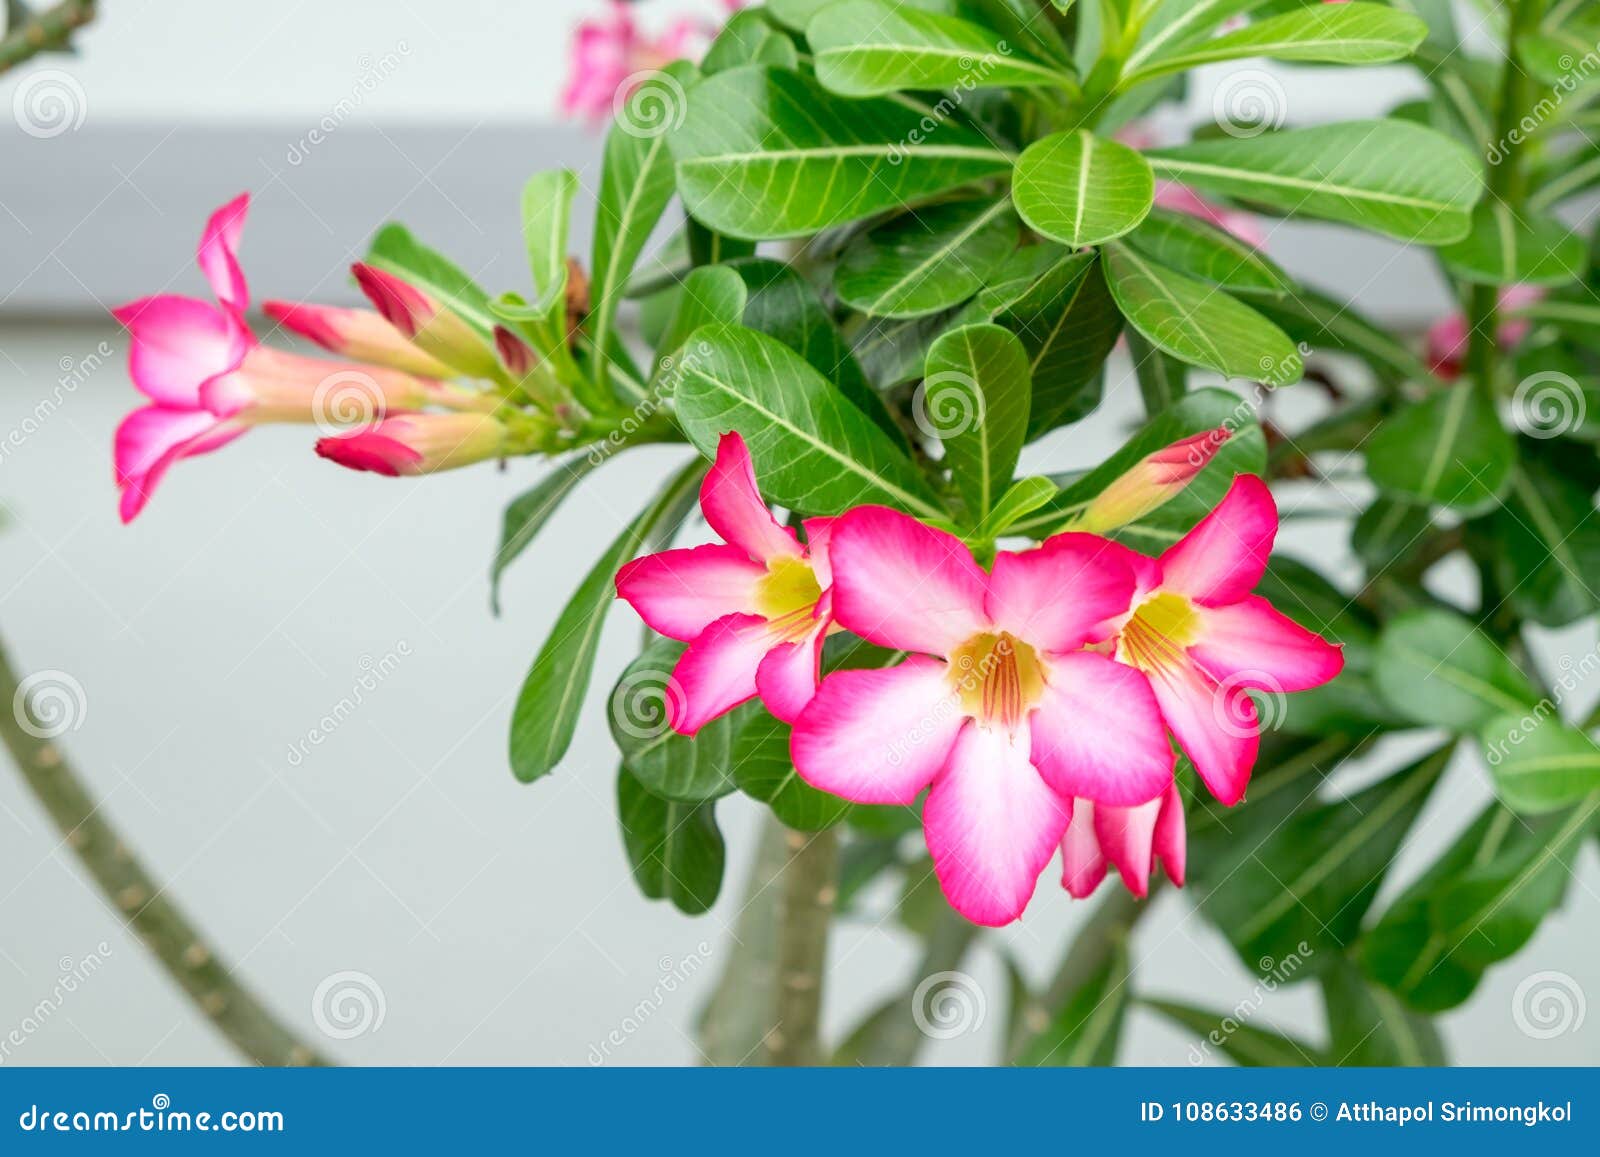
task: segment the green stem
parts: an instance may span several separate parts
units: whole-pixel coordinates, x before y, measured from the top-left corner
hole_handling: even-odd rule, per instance
[[[820,1018],[827,943],[837,889],[838,834],[832,828],[819,833],[787,832],[786,839],[789,857],[777,883],[782,889],[778,915],[777,944],[777,979],[773,1025],[766,1037],[766,1060],[773,1066],[819,1065],[825,1056],[820,1041]]]
[[[59,746],[24,726],[29,718],[19,700],[19,680],[0,643],[0,735],[23,778],[99,889],[175,982],[221,1034],[249,1060],[260,1065],[320,1065],[326,1062],[298,1039],[236,978],[125,844],[67,762]]]
[[[900,1006],[904,1013],[887,1021],[880,1032],[869,1041],[858,1059],[863,1066],[911,1066],[929,1039],[910,1012],[918,988],[927,977],[957,971],[982,929],[947,906],[942,906],[926,941],[923,953],[916,964],[911,981],[900,999]]]
[[[94,0],[65,0],[46,11],[30,15],[7,29],[0,41],[0,75],[41,52],[66,49],[71,33],[94,19],[96,13]]]

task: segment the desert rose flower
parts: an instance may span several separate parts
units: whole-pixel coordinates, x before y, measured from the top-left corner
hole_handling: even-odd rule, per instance
[[[809,519],[803,524],[809,544],[803,547],[792,530],[778,524],[759,495],[751,459],[742,437],[734,431],[721,437],[716,458],[700,489],[703,517],[724,543],[668,551],[633,560],[616,577],[617,591],[657,633],[689,643],[673,672],[680,694],[668,697],[670,726],[690,736],[712,719],[759,695],[774,716],[792,722],[811,699],[819,676],[822,646],[830,625],[830,519]]]
[[[1243,798],[1259,745],[1259,718],[1248,690],[1278,693],[1310,689],[1332,680],[1343,667],[1342,649],[1306,630],[1251,593],[1263,575],[1278,526],[1276,505],[1264,481],[1252,475],[1239,475],[1218,507],[1156,560],[1126,551],[1138,580],[1131,608],[1115,638],[1115,658],[1147,676],[1166,722],[1210,791],[1226,806]]]
[[[1071,522],[1070,529],[1096,533],[1105,533],[1127,525],[1153,512],[1179,493],[1203,470],[1230,436],[1228,428],[1216,428],[1181,439],[1146,456],[1116,479],[1089,503]]]
[[[1154,199],[1156,205],[1203,220],[1227,232],[1245,244],[1258,249],[1265,245],[1266,237],[1257,218],[1248,213],[1219,206],[1207,200],[1186,186],[1171,181],[1157,181]]]
[[[569,79],[559,99],[564,114],[597,122],[612,116],[616,105],[646,74],[690,54],[717,34],[715,24],[686,17],[674,22],[664,33],[653,37],[641,31],[626,1],[610,0],[603,16],[580,23],[573,37]],[[742,5],[735,0],[724,3],[731,12]]]
[[[1458,312],[1433,325],[1426,333],[1426,356],[1431,368],[1441,378],[1452,381],[1460,376],[1470,341],[1466,316]],[[1540,302],[1547,294],[1541,286],[1515,285],[1501,289],[1498,299],[1499,310],[1512,311]],[[1531,323],[1527,319],[1511,318],[1500,323],[1497,330],[1497,342],[1502,349],[1510,350],[1519,345],[1531,329]]]
[[[461,467],[502,456],[509,451],[510,430],[490,415],[469,413],[416,413],[387,417],[372,426],[320,439],[315,446],[317,454],[349,468],[392,476],[413,476]]]
[[[372,310],[270,300],[262,303],[262,311],[274,322],[332,352],[355,360],[387,366],[430,378],[446,380],[457,376],[453,369],[416,346],[378,313]]]
[[[1159,797],[1133,807],[1117,807],[1082,799],[1073,801],[1071,822],[1061,844],[1063,887],[1079,900],[1091,894],[1104,878],[1108,863],[1117,868],[1127,889],[1140,899],[1148,895],[1150,877],[1158,860],[1173,883],[1181,887],[1185,879],[1186,837],[1182,797],[1175,781]]]
[[[837,623],[878,646],[910,652],[912,657],[888,669],[839,671],[828,676],[795,725],[791,745],[795,768],[811,785],[858,803],[906,805],[930,787],[924,808],[925,836],[942,888],[954,907],[974,922],[1000,926],[1020,916],[1069,824],[1075,795],[1124,807],[1159,797],[1172,780],[1174,758],[1155,697],[1142,674],[1084,646],[1105,640],[1129,607],[1135,580],[1124,550],[1092,535],[1066,532],[1024,553],[1001,552],[986,573],[959,539],[884,507],[860,507],[835,518],[829,539],[834,613]]]
[[[152,403],[131,413],[118,428],[114,442],[115,479],[121,491],[119,507],[122,520],[129,523],[140,511],[173,462],[217,449],[257,423],[321,421],[353,391],[360,392],[365,415],[419,407],[442,397],[440,383],[382,367],[305,357],[261,346],[241,317],[249,303],[248,286],[236,255],[249,201],[246,193],[218,209],[207,222],[196,255],[217,302],[163,293],[118,307],[111,312],[130,333],[129,368],[133,383]]]
[[[494,346],[458,315],[421,289],[394,274],[365,263],[355,263],[352,270],[358,285],[384,319],[417,347],[463,374],[485,379],[500,377],[500,363]]]

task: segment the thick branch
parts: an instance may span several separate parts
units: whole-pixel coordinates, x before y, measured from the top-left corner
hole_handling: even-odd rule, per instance
[[[820,1016],[827,941],[836,895],[837,833],[831,829],[817,833],[788,832],[786,838],[790,856],[777,884],[783,890],[778,917],[777,958],[778,969],[774,1024],[766,1039],[767,1063],[779,1066],[820,1065],[824,1056],[820,1041]]]
[[[96,13],[94,0],[64,0],[52,8],[36,14],[31,13],[6,30],[0,41],[0,75],[41,52],[67,49],[71,33],[94,19]]]

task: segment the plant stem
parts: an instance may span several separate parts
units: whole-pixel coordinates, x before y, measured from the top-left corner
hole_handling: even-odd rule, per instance
[[[835,878],[838,853],[838,834],[831,829],[818,833],[788,832],[785,836],[789,857],[777,883],[782,889],[778,915],[777,946],[777,983],[773,1026],[766,1038],[767,1063],[777,1066],[817,1065],[824,1059],[820,1039],[820,1016],[827,941],[837,890]]]
[[[252,1062],[263,1065],[319,1065],[327,1062],[298,1040],[223,964],[186,917],[129,850],[51,739],[38,737],[23,725],[27,717],[19,700],[19,680],[0,643],[0,735],[24,779],[104,896],[145,944],[174,981],[222,1035]]]
[[[929,1039],[910,1012],[918,988],[926,978],[957,970],[982,929],[949,907],[941,907],[910,981],[899,1000],[903,1014],[891,1018],[882,1029],[862,1050],[859,1060],[864,1066],[911,1066]]]
[[[96,14],[94,0],[66,0],[45,11],[31,15],[6,30],[0,41],[0,75],[41,52],[66,48],[72,32],[93,20]]]

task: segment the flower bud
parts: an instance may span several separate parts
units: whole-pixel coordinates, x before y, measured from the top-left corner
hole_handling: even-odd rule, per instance
[[[457,314],[402,278],[364,263],[357,263],[351,268],[359,286],[385,320],[422,350],[460,372],[474,377],[499,380],[502,375],[495,349],[470,325]]]
[[[1070,525],[1070,529],[1095,533],[1106,533],[1143,518],[1180,493],[1200,473],[1231,435],[1227,428],[1220,427],[1184,438],[1148,455],[1115,480],[1090,502]]]
[[[391,416],[363,429],[318,440],[317,454],[352,469],[376,472],[388,476],[411,476],[451,469],[502,456],[509,449],[510,433],[507,427],[489,415],[465,413],[447,414],[422,413]]]

